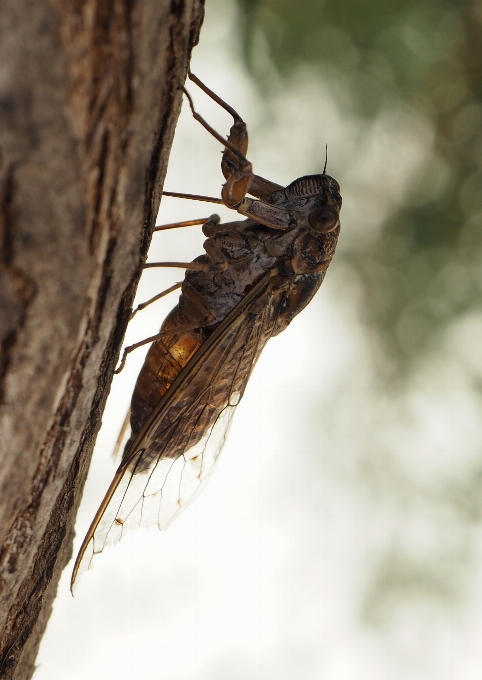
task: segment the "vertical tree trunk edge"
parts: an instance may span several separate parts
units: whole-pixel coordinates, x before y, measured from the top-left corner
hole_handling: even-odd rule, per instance
[[[103,2],[92,0],[41,0],[33,5],[26,0],[4,0],[0,25],[0,59],[4,76],[0,85],[0,461],[0,678],[27,680],[34,674],[37,651],[49,617],[61,573],[71,556],[74,523],[103,411],[156,217],[191,51],[198,40],[205,0],[142,0]]]

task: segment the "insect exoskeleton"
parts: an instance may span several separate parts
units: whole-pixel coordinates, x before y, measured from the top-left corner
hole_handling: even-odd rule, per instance
[[[281,332],[310,301],[320,286],[334,254],[340,229],[339,216],[342,202],[338,183],[326,173],[301,177],[284,187],[254,174],[247,158],[248,137],[245,123],[237,113],[192,74],[190,79],[234,117],[234,123],[226,140],[213,130],[195,110],[190,95],[186,92],[194,117],[225,146],[221,166],[226,181],[221,199],[169,193],[175,195],[221,203],[243,215],[246,219],[221,224],[218,216],[183,223],[179,226],[203,223],[205,253],[190,263],[175,262],[153,263],[145,266],[176,266],[186,269],[184,281],[152,299],[181,287],[179,301],[164,321],[158,334],[125,349],[121,369],[129,352],[143,344],[152,343],[134,389],[129,416],[131,431],[119,467],[83,542],[73,570],[72,585],[79,573],[90,565],[93,555],[102,551],[105,545],[117,541],[131,528],[155,525],[165,528],[200,491],[213,471],[227,434],[234,411],[242,396],[257,359],[269,339]]]

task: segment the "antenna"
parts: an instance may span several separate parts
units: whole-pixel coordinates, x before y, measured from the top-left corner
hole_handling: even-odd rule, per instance
[[[322,175],[326,174],[327,160],[328,157],[327,152],[327,144],[326,142],[325,149],[325,162],[323,171]]]

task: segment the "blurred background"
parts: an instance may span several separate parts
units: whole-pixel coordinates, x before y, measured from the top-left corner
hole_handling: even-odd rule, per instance
[[[251,131],[249,156],[257,173],[283,185],[302,175],[322,172],[328,143],[328,172],[340,182],[344,201],[339,247],[318,296],[283,334],[271,340],[259,362],[238,411],[224,452],[208,488],[165,533],[154,529],[135,532],[99,556],[71,599],[68,587],[71,568],[66,569],[39,657],[35,680],[133,679],[154,680],[293,680],[412,680],[479,679],[482,665],[482,265],[482,5],[477,1],[385,0],[208,0],[200,44],[195,50],[191,70],[241,113]],[[221,147],[196,123],[185,104],[177,132],[165,189],[219,196]],[[143,349],[130,356],[125,371],[115,378],[78,521],[76,550],[116,469],[110,456],[143,358]],[[190,260],[202,251],[203,237],[199,226],[155,235],[149,260]],[[233,219],[228,210],[166,197],[157,224],[220,213],[223,219]],[[126,345],[153,334],[177,299],[176,293],[139,315],[129,328]],[[199,110],[220,133],[227,134],[232,120],[191,83],[187,84]],[[138,297],[141,302],[180,279],[181,272],[151,270],[143,276]]]

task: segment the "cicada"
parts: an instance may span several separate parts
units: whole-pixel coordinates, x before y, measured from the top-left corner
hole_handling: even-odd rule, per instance
[[[72,585],[79,573],[89,566],[94,555],[102,551],[107,543],[116,542],[130,529],[155,525],[165,529],[204,486],[212,473],[226,438],[235,408],[239,403],[256,362],[268,340],[285,329],[292,320],[311,300],[320,286],[334,254],[340,229],[339,215],[342,201],[338,182],[324,172],[320,174],[301,177],[284,187],[254,174],[247,157],[248,139],[246,124],[235,110],[190,73],[190,79],[232,115],[234,122],[227,140],[221,136],[195,111],[191,97],[185,89],[194,117],[224,145],[221,167],[225,180],[220,199],[203,199],[221,203],[239,213],[247,219],[222,224],[216,214],[203,223],[205,253],[190,263],[158,263],[154,266],[178,266],[186,269],[178,303],[164,320],[159,334],[127,349],[124,355],[140,344],[152,342],[134,389],[130,410],[131,433],[124,450],[121,463],[85,537],[73,570]]]

